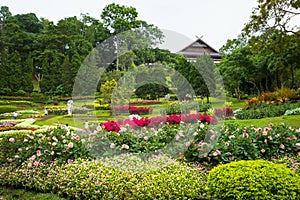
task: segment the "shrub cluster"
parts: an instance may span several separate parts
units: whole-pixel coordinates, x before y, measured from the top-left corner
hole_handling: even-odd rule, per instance
[[[172,102],[165,105],[165,109],[162,114],[168,114],[166,115],[177,114],[187,114],[191,112],[191,111],[202,112],[206,112],[210,107],[211,109],[211,104],[204,104],[194,101],[184,101],[180,102],[178,101],[174,101],[176,102]]]
[[[210,171],[207,182],[207,192],[208,196],[219,199],[279,199],[277,200],[286,199],[300,199],[300,183],[299,181],[300,177],[293,171],[281,165],[266,161],[258,160],[256,161],[241,161],[223,165],[219,165]]]
[[[250,109],[249,110],[243,109],[237,112],[235,112],[234,116],[238,119],[258,119],[268,117],[275,117],[284,115],[286,111],[300,107],[300,103],[292,103],[294,104],[289,103],[286,103],[277,105],[273,104],[263,104],[257,105]]]

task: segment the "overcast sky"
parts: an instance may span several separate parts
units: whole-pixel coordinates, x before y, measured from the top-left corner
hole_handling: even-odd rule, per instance
[[[132,6],[136,8],[139,14],[139,19],[155,25],[162,29],[166,29],[175,33],[179,33],[187,37],[192,40],[196,39],[195,35],[202,36],[204,41],[217,50],[225,44],[227,40],[236,38],[243,28],[245,23],[249,21],[249,17],[253,8],[257,5],[256,0],[113,0],[26,0],[1,0],[0,6],[8,6],[13,15],[17,14],[34,13],[39,17],[43,17],[56,23],[57,21],[66,17],[80,16],[80,13],[88,13],[93,17],[99,19],[102,10],[107,4],[116,3],[123,5]]]

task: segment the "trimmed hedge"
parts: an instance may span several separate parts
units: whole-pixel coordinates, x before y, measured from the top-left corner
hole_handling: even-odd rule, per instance
[[[300,178],[293,170],[289,169],[282,165],[272,163],[272,162],[260,160],[254,161],[240,161],[218,166],[212,169],[209,174],[207,184],[207,192],[210,197],[221,199],[273,199],[271,200],[278,199],[278,200],[285,199],[300,199]]]
[[[0,114],[5,113],[15,112],[17,109],[17,107],[15,106],[3,105],[5,106],[0,106]]]

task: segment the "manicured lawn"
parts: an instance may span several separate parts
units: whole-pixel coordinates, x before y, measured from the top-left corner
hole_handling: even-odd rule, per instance
[[[279,125],[277,124],[283,123],[292,127],[296,128],[300,128],[300,115],[296,115],[292,116],[285,116],[266,118],[259,119],[241,120],[226,120],[224,124],[234,122],[240,125],[241,126],[248,126],[253,125],[257,127],[261,127],[268,126],[269,123],[273,123],[275,125]]]

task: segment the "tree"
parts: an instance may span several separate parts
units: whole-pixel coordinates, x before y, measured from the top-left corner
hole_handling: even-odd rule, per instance
[[[105,29],[106,27],[112,34],[116,35],[115,34],[130,30],[138,27],[141,25],[141,21],[137,20],[138,14],[137,10],[133,7],[122,6],[114,3],[107,5],[103,10],[101,14],[101,18],[103,21]]]
[[[293,20],[297,18],[300,14],[299,10],[300,6],[300,0],[258,0],[258,6],[254,9],[250,18],[250,22],[247,23],[243,31],[247,34],[252,34],[258,32],[265,33],[269,29],[273,30],[277,29],[284,33],[291,33],[299,35],[299,27],[293,25]]]

